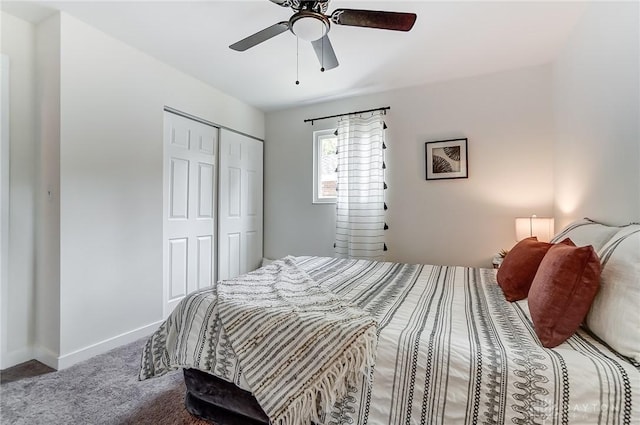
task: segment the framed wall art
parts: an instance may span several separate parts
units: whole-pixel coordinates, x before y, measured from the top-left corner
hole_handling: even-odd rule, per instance
[[[426,180],[451,179],[468,178],[467,137],[461,139],[457,139],[429,142],[425,142],[426,170]]]

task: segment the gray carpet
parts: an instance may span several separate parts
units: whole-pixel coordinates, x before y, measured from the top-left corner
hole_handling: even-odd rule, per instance
[[[85,361],[62,371],[2,384],[0,388],[0,424],[147,424],[162,425],[175,424],[204,425],[208,423],[191,416],[184,408],[185,389],[181,370],[157,378],[141,381],[137,379],[141,351],[145,340],[141,340]]]

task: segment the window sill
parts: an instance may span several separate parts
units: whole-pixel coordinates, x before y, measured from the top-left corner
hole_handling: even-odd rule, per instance
[[[329,204],[336,204],[336,199],[314,199],[312,203],[312,204],[316,205]]]

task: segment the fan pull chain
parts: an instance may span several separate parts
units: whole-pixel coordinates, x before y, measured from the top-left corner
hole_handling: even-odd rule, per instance
[[[325,71],[324,64],[324,35],[321,40],[321,51],[322,55],[321,64],[321,72],[323,72]]]
[[[300,84],[299,79],[299,37],[296,36],[296,79],[295,84],[298,85]]]

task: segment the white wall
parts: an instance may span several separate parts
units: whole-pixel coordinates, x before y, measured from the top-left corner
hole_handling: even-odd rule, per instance
[[[312,204],[312,130],[335,127],[335,121],[318,121],[315,126],[303,123],[304,118],[390,105],[387,156],[389,261],[488,266],[491,255],[514,244],[513,217],[534,213],[546,215],[554,210],[559,223],[586,215],[614,223],[640,219],[640,132],[638,128],[638,4],[592,4],[553,68],[547,65],[269,113],[266,119],[265,172],[265,256],[273,257],[294,254],[333,255],[334,206]],[[12,72],[12,198],[12,222],[36,242],[18,238],[15,252],[25,253],[12,268],[17,278],[11,302],[12,314],[12,350],[20,353],[35,338],[36,354],[50,364],[65,366],[148,331],[162,316],[162,107],[167,105],[262,138],[265,134],[265,117],[261,112],[167,66],[69,16],[55,16],[34,28],[2,13],[2,47],[26,72]],[[424,181],[424,141],[469,137],[469,180]],[[33,296],[38,316],[34,327],[29,308],[28,298]],[[36,87],[24,84],[35,73]],[[35,234],[28,221],[35,215]],[[18,97],[22,105],[16,109],[13,102]],[[35,296],[29,285],[36,279]]]
[[[9,135],[9,59],[7,55],[0,53],[0,115],[1,119],[0,130],[0,370],[4,360],[7,356],[8,312],[8,285],[9,219],[9,181],[10,177],[9,168],[10,143]]]
[[[53,367],[62,368],[153,331],[162,318],[162,203],[163,107],[168,106],[260,138],[265,134],[264,113],[164,64],[66,14],[57,14],[34,26],[3,13],[2,49],[15,58],[16,71],[12,73],[12,99],[19,99],[18,106],[11,104],[12,136],[11,168],[12,210],[11,235],[17,234],[11,247],[13,278],[7,303],[12,308],[8,321],[10,348],[24,349],[24,360],[35,357]],[[4,363],[3,368],[18,362]]]
[[[9,107],[10,153],[9,220],[11,224],[7,235],[9,240],[6,297],[3,302],[6,331],[3,336],[6,344],[3,348],[1,368],[33,358],[31,348],[34,337],[34,327],[33,302],[35,280],[34,261],[35,252],[34,205],[36,127],[32,124],[35,113],[35,76],[35,27],[30,23],[2,12],[0,17],[2,25],[1,52],[9,57],[10,67],[10,77],[9,90],[11,94]]]
[[[60,362],[63,367],[97,351],[91,344],[99,344],[99,351],[153,330],[162,317],[162,205],[163,109],[166,105],[260,138],[264,138],[264,113],[166,65],[66,14],[61,15],[61,76],[60,219],[61,313]]]
[[[573,32],[569,41],[554,66],[554,101],[557,138],[555,149],[555,216],[561,226],[574,219],[587,216],[594,219],[616,224],[640,221],[640,67],[640,41],[639,6],[638,2],[616,3],[603,3],[591,4]]]
[[[59,198],[60,188],[60,171],[59,167],[60,145],[60,15],[54,15],[36,26],[36,114],[33,120],[34,125],[37,129],[37,150],[34,160],[38,167],[35,199],[36,209],[36,255],[34,261],[36,270],[35,317],[36,322],[35,349],[36,358],[50,366],[57,367],[57,358],[60,346],[60,206]]]
[[[473,265],[489,267],[491,257],[502,248],[509,248],[515,243],[514,217],[533,214],[550,215],[553,209],[553,172],[552,168],[553,132],[550,64],[478,77],[458,80],[276,112],[267,114],[267,137],[265,145],[265,257],[280,257],[288,254],[332,255],[335,205],[312,205],[312,131],[324,128],[335,128],[336,120],[318,121],[313,127],[303,119],[382,106],[392,106],[386,118],[388,147],[386,152],[388,221],[390,228],[387,232],[388,260],[416,263]],[[469,178],[460,180],[425,181],[424,142],[460,137],[469,138]]]

